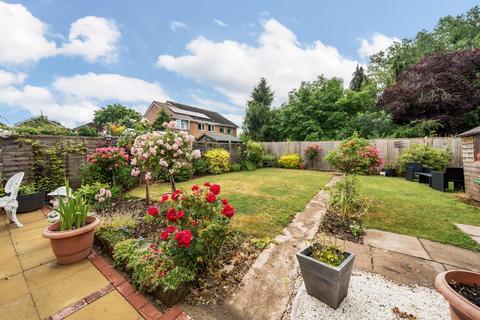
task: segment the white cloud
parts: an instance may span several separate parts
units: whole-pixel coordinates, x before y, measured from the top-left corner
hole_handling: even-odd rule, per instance
[[[179,29],[188,29],[188,25],[183,22],[179,21],[171,21],[169,25],[171,30],[175,31]]]
[[[104,18],[91,16],[80,18],[71,24],[68,41],[59,47],[56,42],[49,38],[49,32],[46,24],[34,16],[25,6],[18,4],[11,4],[0,1],[0,65],[19,65],[35,63],[44,58],[51,57],[61,54],[79,56],[90,62],[101,59],[107,62],[115,61],[118,48],[117,43],[121,36],[115,22]]]
[[[192,93],[192,97],[195,102],[195,105],[197,105],[201,108],[221,113],[226,112],[234,112],[238,111],[238,108],[234,106],[225,103],[210,99],[204,98],[198,95]]]
[[[52,88],[33,86],[29,85],[21,86],[19,81],[11,81],[4,86],[0,86],[0,105],[3,104],[18,107],[38,116],[41,112],[51,119],[59,121],[69,127],[73,127],[91,121],[95,110],[112,100],[121,103],[131,104],[133,108],[138,110],[143,109],[154,99],[160,100],[169,99],[158,83],[152,83],[139,79],[113,74],[100,74],[89,73],[70,77],[60,77],[52,84]]]
[[[395,42],[400,42],[401,40],[395,37],[389,37],[383,34],[379,33],[374,33],[369,39],[365,38],[359,38],[361,44],[358,52],[361,58],[367,58],[374,54],[386,49]]]
[[[54,55],[56,51],[56,43],[48,40],[45,35],[47,31],[47,25],[32,15],[23,5],[17,4],[11,4],[0,1],[0,65],[16,65],[36,62],[40,59]]]
[[[103,59],[108,62],[112,62],[116,60],[117,52],[117,43],[121,36],[115,22],[101,17],[88,16],[77,20],[70,25],[69,42],[63,45],[63,47],[59,49],[59,52],[67,55],[76,55],[84,57],[86,61],[93,62],[99,59]]]
[[[228,27],[228,24],[227,24],[221,20],[216,18],[213,21],[214,24],[220,27]]]
[[[251,46],[247,44],[229,40],[217,42],[201,37],[195,39],[186,46],[188,54],[182,56],[160,55],[157,62],[157,66],[209,85],[226,96],[232,102],[237,105],[239,112],[243,112],[244,105],[253,87],[258,81],[260,77],[265,77],[275,92],[275,103],[278,104],[286,100],[289,91],[299,86],[302,81],[310,81],[316,79],[318,75],[323,74],[328,77],[338,76],[344,79],[347,86],[358,61],[351,60],[342,56],[335,47],[329,46],[317,40],[307,45],[300,44],[293,32],[274,19],[269,19],[263,23],[263,30],[258,39],[258,46]]]
[[[167,95],[159,84],[154,82],[148,82],[141,79],[123,76],[116,74],[106,74],[86,73],[88,74],[77,75],[70,77],[60,77],[55,80],[53,84],[54,88],[65,95],[79,99],[94,99],[99,101],[104,100],[116,100],[126,102],[151,102],[153,99],[162,101],[168,99]]]
[[[8,85],[17,84],[23,83],[27,77],[28,76],[24,73],[13,73],[2,70],[0,70],[0,87]]]
[[[243,123],[243,119],[244,117],[243,115],[231,114],[223,114],[223,116],[237,125],[241,128]],[[241,133],[240,131],[239,133]]]

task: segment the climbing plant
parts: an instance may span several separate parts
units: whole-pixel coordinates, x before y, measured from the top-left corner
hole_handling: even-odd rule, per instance
[[[50,191],[64,184],[66,178],[66,172],[65,163],[69,155],[76,154],[85,154],[87,150],[84,143],[75,143],[71,141],[65,142],[57,142],[52,146],[46,145],[32,139],[21,138],[16,141],[27,143],[31,145],[33,154],[32,175],[33,183],[36,189]]]

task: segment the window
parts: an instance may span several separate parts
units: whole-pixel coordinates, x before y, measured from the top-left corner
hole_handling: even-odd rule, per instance
[[[208,131],[211,132],[215,132],[215,126],[214,125],[208,124]]]
[[[197,126],[199,131],[205,131],[205,124],[203,123],[198,123]]]
[[[190,129],[188,127],[189,123],[188,120],[176,120],[176,128],[182,130],[186,130]]]
[[[225,132],[225,128],[224,127],[220,127],[219,131],[220,129],[220,133],[224,133]]]
[[[231,134],[232,133],[232,129],[230,128],[228,128],[227,131],[228,134]]]

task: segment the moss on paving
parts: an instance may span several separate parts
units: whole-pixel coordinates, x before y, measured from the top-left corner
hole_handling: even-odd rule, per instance
[[[366,223],[367,227],[419,237],[476,251],[480,251],[480,246],[468,236],[457,228],[453,223],[457,223],[480,226],[480,208],[466,203],[458,199],[454,192],[441,192],[428,187],[428,185],[408,181],[402,178],[395,178],[375,176],[359,176],[361,192],[373,200],[375,204],[367,216]]]
[[[222,188],[221,197],[227,197],[236,208],[237,212],[232,222],[234,227],[256,238],[273,237],[278,234],[290,223],[297,212],[301,211],[310,200],[332,177],[329,173],[314,171],[281,169],[277,168],[265,168],[254,171],[231,173],[204,177],[184,182],[178,184],[177,188],[187,190],[194,184],[202,184],[206,181],[220,184]],[[170,191],[169,184],[153,184],[150,189],[152,197],[157,197],[166,192]],[[128,194],[137,197],[145,197],[145,187],[140,187],[133,190]]]

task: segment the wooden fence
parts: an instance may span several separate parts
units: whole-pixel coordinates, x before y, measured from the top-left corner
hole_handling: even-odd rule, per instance
[[[371,142],[380,150],[380,155],[385,164],[389,164],[393,166],[397,165],[399,157],[410,144],[417,143],[427,144],[432,147],[440,149],[449,149],[452,155],[451,166],[462,166],[462,150],[460,138],[452,137],[439,137],[437,138],[429,138],[375,139]],[[312,163],[306,163],[309,168],[317,170],[329,170],[333,169],[323,160],[325,155],[332,150],[336,149],[340,145],[341,141],[322,141],[312,142],[288,141],[286,142],[263,142],[265,152],[272,153],[278,158],[284,154],[294,153],[299,154],[304,160],[304,150],[308,147],[312,145],[318,144],[322,149],[321,157]]]
[[[116,139],[109,140],[104,137],[57,136],[39,135],[25,137],[13,136],[5,138],[0,138],[0,171],[1,177],[5,180],[9,178],[17,172],[25,172],[24,180],[28,182],[31,180],[32,167],[34,159],[31,144],[19,141],[18,138],[25,138],[30,139],[47,146],[52,146],[60,142],[84,143],[87,149],[87,153],[93,153],[96,148],[116,144]],[[236,162],[240,159],[243,148],[243,144],[230,143],[202,142],[194,142],[194,148],[201,150],[202,154],[206,151],[215,148],[223,148],[230,152],[232,162]],[[78,168],[85,162],[86,156],[73,154],[67,156],[64,166],[68,177],[74,181]]]

